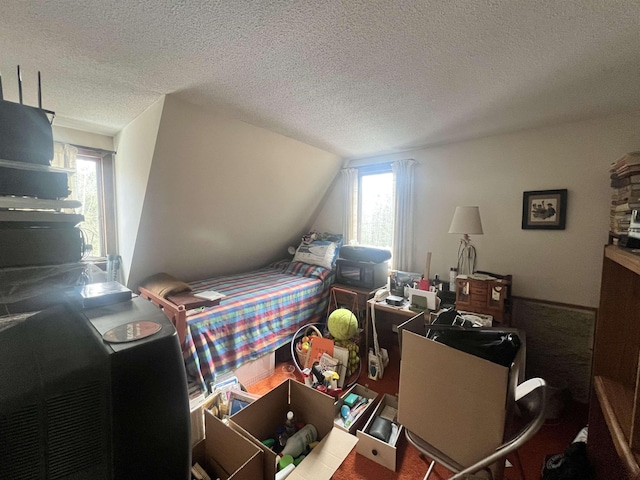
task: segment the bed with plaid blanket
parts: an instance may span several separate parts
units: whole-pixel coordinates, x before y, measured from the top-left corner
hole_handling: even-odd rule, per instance
[[[325,268],[298,262],[282,261],[255,271],[193,282],[189,283],[194,293],[211,290],[224,294],[220,304],[197,312],[188,312],[186,334],[183,346],[183,353],[188,373],[206,388],[216,380],[216,376],[235,369],[248,362],[259,358],[290,342],[293,335],[303,325],[320,321],[326,312],[330,287],[334,279],[333,271]]]

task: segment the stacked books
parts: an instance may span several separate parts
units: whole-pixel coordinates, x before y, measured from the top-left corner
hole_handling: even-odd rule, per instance
[[[624,155],[611,165],[610,172],[611,186],[613,190],[611,204],[609,232],[614,236],[627,235],[631,219],[633,209],[640,209],[640,151],[635,151]]]

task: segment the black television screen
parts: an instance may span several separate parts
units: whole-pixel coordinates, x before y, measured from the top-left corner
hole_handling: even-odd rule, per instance
[[[30,315],[0,318],[0,479],[189,479],[191,458],[189,406],[185,368],[175,329],[160,310],[140,297],[129,301],[84,310],[67,303]]]

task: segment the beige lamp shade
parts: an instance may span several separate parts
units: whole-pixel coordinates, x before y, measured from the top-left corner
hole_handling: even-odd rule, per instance
[[[455,210],[454,214],[448,233],[461,234],[483,234],[483,230],[478,206],[457,206]]]

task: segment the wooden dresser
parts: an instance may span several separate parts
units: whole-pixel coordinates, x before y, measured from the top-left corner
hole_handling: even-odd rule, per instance
[[[493,274],[489,275],[495,279],[483,279],[464,277],[460,277],[456,278],[456,309],[459,310],[479,313],[487,315],[492,315],[495,321],[499,323],[510,324],[511,303],[510,298],[510,288],[512,281],[512,275],[507,275],[501,276]]]
[[[596,479],[622,478],[640,479],[640,399],[638,362],[640,351],[640,256],[620,247],[607,245],[604,252],[599,309],[596,324],[592,370],[592,390],[589,409],[589,426],[587,447],[590,459],[596,470]]]

